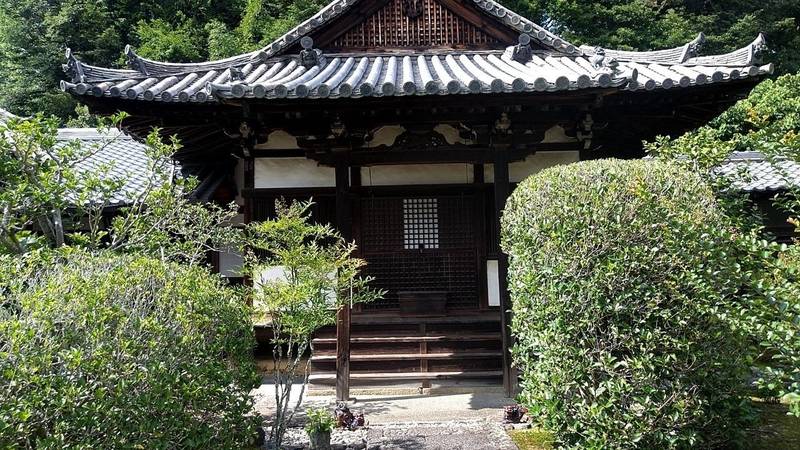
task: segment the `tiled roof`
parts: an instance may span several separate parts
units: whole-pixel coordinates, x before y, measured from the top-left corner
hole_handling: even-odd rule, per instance
[[[686,87],[760,76],[772,72],[772,65],[716,66],[671,64],[652,62],[620,61],[614,70],[593,63],[593,57],[533,54],[531,60],[523,64],[512,59],[508,51],[458,52],[398,56],[380,55],[329,55],[319,64],[306,69],[293,57],[282,57],[265,63],[253,62],[231,69],[176,73],[168,76],[155,77],[126,73],[109,78],[86,69],[84,81],[78,83],[62,82],[62,90],[76,94],[103,97],[116,97],[134,100],[169,102],[214,102],[221,98],[326,98],[530,92],[571,90],[602,87],[614,87],[634,91]]]
[[[58,142],[65,143],[78,140],[82,148],[92,151],[92,155],[77,166],[78,170],[87,171],[97,171],[105,167],[109,169],[107,175],[109,179],[124,180],[122,187],[109,201],[109,206],[120,206],[132,203],[136,196],[145,191],[151,172],[145,145],[114,129],[100,131],[90,128],[60,128],[58,132]]]
[[[783,159],[775,161],[769,161],[761,152],[736,152],[717,168],[718,174],[731,177],[735,187],[744,191],[757,193],[762,192],[773,192],[800,187],[800,162]]]
[[[285,53],[304,37],[349,11],[355,4],[368,0],[334,0],[315,15],[262,49],[221,60],[199,63],[169,63],[154,61],[139,56],[128,46],[125,51],[131,69],[112,69],[93,66],[80,62],[68,49],[65,70],[72,80],[61,84],[62,90],[78,95],[162,102],[214,102],[229,98],[263,98],[267,99],[373,97],[557,91],[603,87],[637,91],[675,88],[723,82],[772,73],[772,65],[759,65],[759,57],[764,45],[763,35],[742,49],[725,55],[699,56],[704,39],[702,34],[683,46],[672,49],[644,52],[634,52],[575,46],[492,0],[472,0],[479,10],[520,33],[520,45],[492,51],[435,50],[422,51],[411,49],[393,53],[345,53],[320,55],[316,62],[304,65],[299,56]],[[536,43],[539,50],[528,49],[523,58],[515,57],[515,51],[529,41]]]
[[[83,171],[97,171],[108,167],[107,179],[120,180],[126,180],[121,188],[109,201],[108,206],[120,206],[132,203],[136,196],[144,191],[149,177],[148,157],[145,150],[146,146],[127,135],[115,129],[98,130],[93,128],[59,128],[57,134],[57,145],[64,145],[70,142],[78,141],[82,149],[90,151],[91,155],[77,165],[77,169]],[[16,116],[5,110],[0,109],[0,123]]]

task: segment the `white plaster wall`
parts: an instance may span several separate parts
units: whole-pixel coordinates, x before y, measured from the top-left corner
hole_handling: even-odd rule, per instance
[[[488,306],[500,306],[500,295],[499,272],[498,260],[494,259],[488,259],[486,262],[487,286],[488,302]]]
[[[474,178],[473,168],[471,164],[418,164],[414,165],[384,165],[361,168],[361,181],[363,186],[410,185],[439,184],[455,184],[472,183]]]
[[[296,137],[283,130],[275,130],[269,134],[266,141],[259,143],[254,146],[255,149],[299,149]]]
[[[314,187],[335,187],[335,168],[319,166],[316,162],[303,157],[291,158],[258,158],[254,160],[255,188],[291,188]]]
[[[560,151],[558,152],[540,152],[528,157],[524,161],[513,162],[509,164],[509,178],[510,182],[515,183],[522,181],[529,176],[546,168],[562,164],[567,164],[579,161],[579,151]],[[494,180],[494,169],[492,164],[488,164],[484,166],[484,175],[487,183],[492,183]]]

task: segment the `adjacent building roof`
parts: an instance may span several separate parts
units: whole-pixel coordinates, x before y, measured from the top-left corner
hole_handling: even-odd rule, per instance
[[[325,54],[314,48],[309,35],[350,11],[355,5],[369,0],[335,0],[314,16],[260,50],[217,61],[183,64],[153,61],[137,55],[131,47],[125,47],[130,69],[116,69],[97,67],[80,62],[68,49],[65,70],[72,78],[61,83],[62,90],[81,96],[108,97],[141,101],[210,103],[232,98],[278,99],[373,97],[541,92],[604,88],[637,91],[683,88],[765,75],[772,72],[772,65],[760,65],[760,57],[765,45],[762,35],[743,48],[725,55],[699,56],[704,39],[702,34],[687,44],[673,49],[643,52],[618,51],[593,47],[577,47],[492,0],[472,0],[481,13],[520,33],[519,43],[502,50],[469,51],[461,49],[407,49],[389,52],[373,51]],[[305,49],[296,54],[287,54],[298,42]]]
[[[800,187],[800,163],[790,160],[783,159],[775,161],[769,160],[760,152],[734,152],[718,169],[718,174],[731,177],[735,187],[747,192],[758,193],[772,193],[789,189]]]
[[[60,128],[58,132],[58,141],[63,144],[77,140],[83,148],[92,152],[91,156],[77,165],[78,170],[89,172],[103,170],[109,170],[105,173],[109,179],[123,180],[123,184],[113,197],[108,200],[108,206],[121,206],[130,204],[145,190],[152,172],[149,166],[149,159],[146,153],[146,146],[127,135],[115,129],[100,130],[89,128]]]
[[[122,180],[123,184],[108,201],[108,208],[129,205],[146,190],[152,174],[145,144],[114,128],[103,129],[87,128],[59,128],[57,132],[57,145],[64,145],[70,142],[78,141],[82,148],[89,151],[90,155],[78,164],[77,168],[82,171],[103,171],[107,180]],[[192,165],[184,162],[178,169],[183,176],[195,177],[199,182],[192,193],[192,197],[207,202],[227,176],[230,169],[229,165],[221,164],[211,167]],[[0,123],[19,116],[0,108]]]

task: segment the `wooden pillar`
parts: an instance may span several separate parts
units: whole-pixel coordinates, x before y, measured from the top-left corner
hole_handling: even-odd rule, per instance
[[[516,371],[512,370],[510,349],[513,344],[513,339],[510,328],[511,320],[511,307],[508,289],[508,257],[500,250],[498,254],[498,275],[500,299],[503,357],[503,382],[506,397],[512,397],[516,394],[517,378]],[[509,170],[508,165],[507,145],[495,145],[496,153],[494,163],[494,196],[495,204],[494,219],[498,240],[500,236],[500,219],[508,197],[510,193]]]
[[[336,329],[337,338],[336,381],[336,395],[337,401],[349,401],[350,367],[350,336],[351,308],[347,304],[337,312]],[[336,192],[336,225],[339,231],[345,239],[351,240],[351,208],[349,200],[350,170],[346,163],[338,163],[335,168]]]

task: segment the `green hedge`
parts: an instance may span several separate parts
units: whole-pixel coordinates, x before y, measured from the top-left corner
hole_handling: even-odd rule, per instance
[[[0,415],[0,448],[34,448],[41,449],[86,448],[98,449],[127,448],[165,449],[170,448],[241,448],[252,440],[256,427],[249,391],[256,381],[252,355],[253,337],[248,308],[214,275],[199,267],[186,267],[142,257],[80,254],[26,261],[0,259],[0,305]]]
[[[547,169],[523,182],[510,198],[503,218],[502,246],[510,258],[509,280],[514,314],[512,329],[518,340],[513,357],[523,376],[521,400],[536,418],[567,448],[689,448],[718,445],[737,438],[748,411],[745,390],[752,356],[750,341],[739,325],[743,286],[753,276],[739,258],[737,240],[707,187],[700,178],[668,163],[655,161],[596,160]]]

